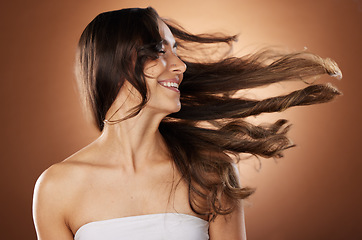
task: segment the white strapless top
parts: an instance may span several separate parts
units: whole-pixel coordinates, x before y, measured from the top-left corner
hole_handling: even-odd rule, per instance
[[[165,240],[208,240],[209,238],[208,231],[209,223],[202,219],[191,215],[176,213],[161,213],[159,214],[154,214],[134,216],[118,218],[87,223],[79,228],[76,233],[74,239],[77,240]]]

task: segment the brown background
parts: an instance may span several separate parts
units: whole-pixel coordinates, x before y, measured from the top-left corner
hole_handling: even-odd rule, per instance
[[[253,167],[257,162],[249,161],[241,166],[244,185],[257,187],[257,192],[248,202],[246,209],[247,236],[252,240],[313,239],[362,239],[361,145],[362,101],[361,97],[362,81],[361,77],[362,33],[362,2],[355,0],[314,0],[292,1],[288,0],[268,1],[255,0],[251,1],[214,0],[202,1],[189,0],[181,1],[124,1],[108,0],[102,1],[88,0],[69,1],[42,0],[34,1],[16,0],[2,4],[0,14],[1,38],[0,78],[1,116],[1,235],[0,239],[35,239],[31,213],[32,192],[35,181],[42,171],[52,164],[62,160],[88,143],[98,135],[95,129],[86,122],[82,114],[74,83],[73,62],[76,43],[81,32],[88,22],[100,12],[119,8],[151,5],[156,8],[161,16],[174,18],[192,32],[213,31],[223,31],[227,33],[240,33],[240,39],[234,51],[241,52],[267,45],[285,46],[289,51],[301,50],[305,47],[321,56],[335,58],[343,71],[344,79],[340,82],[325,77],[321,81],[331,81],[343,91],[344,96],[330,104],[292,109],[278,115],[266,116],[270,121],[280,117],[290,119],[294,125],[289,135],[299,147],[286,152],[285,157],[276,163],[272,160],[263,160],[262,169],[257,173]],[[286,89],[282,86],[278,86],[281,91]]]

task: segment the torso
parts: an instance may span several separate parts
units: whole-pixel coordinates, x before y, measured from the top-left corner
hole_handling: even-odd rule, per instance
[[[195,216],[207,220],[204,216],[199,216],[190,209],[188,199],[188,187],[186,183],[182,181],[180,175],[174,166],[172,160],[168,159],[163,159],[150,166],[140,169],[135,173],[129,173],[121,167],[114,164],[104,164],[105,161],[100,161],[93,159],[87,158],[92,150],[89,149],[72,156],[60,164],[67,172],[64,176],[66,179],[66,184],[64,192],[67,196],[64,197],[65,205],[64,214],[65,222],[74,235],[80,227],[88,223],[103,220],[142,215],[171,212],[176,212]]]

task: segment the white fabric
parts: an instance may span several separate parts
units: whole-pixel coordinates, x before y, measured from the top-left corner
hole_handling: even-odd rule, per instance
[[[77,240],[167,240],[205,240],[209,239],[208,231],[209,223],[202,219],[195,216],[185,214],[173,213],[161,213],[159,214],[152,214],[127,217],[91,222],[80,227],[76,233],[74,239]]]

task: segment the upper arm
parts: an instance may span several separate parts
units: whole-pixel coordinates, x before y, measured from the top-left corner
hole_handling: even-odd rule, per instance
[[[233,212],[226,216],[218,215],[210,224],[209,230],[210,240],[219,240],[223,239],[234,240],[246,240],[245,221],[243,205],[243,201],[240,199],[240,204],[235,208]],[[237,176],[239,176],[238,168],[236,164],[233,164],[234,169]]]
[[[33,217],[38,239],[39,240],[55,240],[59,239],[66,240],[73,240],[73,235],[66,223],[64,215],[65,203],[66,199],[62,190],[62,183],[58,180],[55,172],[49,169],[41,175],[37,181],[34,189],[33,202]]]
[[[220,240],[224,239],[233,240],[246,240],[245,226],[244,215],[243,207],[241,202],[239,206],[235,208],[233,212],[228,215],[224,216],[219,214],[210,224],[209,230],[210,240]]]

